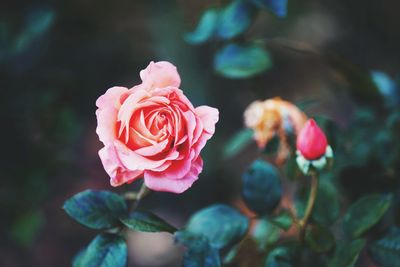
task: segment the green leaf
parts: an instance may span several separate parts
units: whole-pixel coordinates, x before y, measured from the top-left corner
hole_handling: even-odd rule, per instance
[[[63,207],[68,215],[83,225],[93,229],[108,229],[119,225],[119,218],[127,216],[127,206],[123,197],[117,194],[107,191],[101,191],[87,190],[77,194],[65,202]]]
[[[400,260],[400,228],[394,226],[385,236],[369,245],[369,252],[373,260],[382,267],[395,267],[399,266]]]
[[[265,218],[259,220],[258,221],[252,231],[251,234],[254,239],[257,243],[259,248],[262,250],[266,249],[267,247],[268,246],[273,244],[279,239],[281,230],[280,229],[280,228],[270,222]]]
[[[392,195],[372,194],[361,198],[350,206],[344,217],[343,225],[343,229],[346,235],[352,238],[356,238],[360,236],[377,223],[383,216],[386,212],[390,206],[392,201]]]
[[[215,9],[209,9],[204,12],[196,28],[193,32],[189,33],[187,33],[184,37],[185,41],[191,44],[200,44],[205,42],[211,38],[214,34],[215,31],[218,24],[218,19],[219,11]]]
[[[328,266],[329,267],[353,267],[357,261],[358,258],[361,251],[365,245],[366,241],[363,239],[359,239],[349,242],[342,242],[337,244],[333,258],[329,261]]]
[[[36,39],[40,38],[49,31],[54,23],[55,19],[55,14],[54,10],[48,9],[39,9],[34,11],[28,16],[25,29],[22,31],[16,39],[14,46],[14,52],[18,54],[23,52],[29,48]]]
[[[271,10],[276,16],[281,17],[286,17],[287,13],[287,5],[288,0],[251,0],[251,2],[252,2],[258,6],[264,8]]]
[[[269,218],[270,222],[274,224],[280,228],[286,231],[289,230],[293,223],[293,219],[289,211],[287,210],[283,210],[277,215]]]
[[[246,146],[252,142],[253,138],[254,132],[250,129],[245,128],[236,133],[233,137],[228,140],[224,147],[223,153],[224,157],[224,158],[228,158],[232,157],[236,155],[243,150]]]
[[[319,186],[318,193],[312,215],[312,218],[318,223],[326,225],[330,225],[335,222],[339,215],[340,209],[339,195],[335,187],[331,182],[321,179]]]
[[[187,249],[184,255],[183,262],[184,267],[202,267],[206,266],[213,267],[217,267],[221,266],[221,262],[218,249],[211,246],[208,240],[205,236],[200,235],[196,235],[187,231],[179,231],[175,233],[175,240],[179,243],[186,245]]]
[[[127,247],[125,241],[122,237],[116,235],[108,234],[100,234],[91,242],[87,248],[79,253],[74,259],[73,263],[73,267],[125,267],[127,262]]]
[[[335,241],[334,237],[327,227],[321,225],[315,224],[317,225],[313,225],[306,230],[305,239],[306,242],[312,250],[319,253],[326,252],[330,250],[334,247],[335,243]]]
[[[136,231],[145,232],[165,232],[174,233],[177,229],[159,217],[152,213],[148,211],[134,211],[126,218],[121,218],[121,222],[129,228]]]
[[[217,35],[223,39],[230,39],[237,36],[245,31],[251,24],[255,9],[248,1],[240,0],[234,0],[220,12],[217,29]]]
[[[289,263],[291,258],[293,257],[293,247],[287,246],[279,246],[270,251],[266,259],[266,261],[264,267],[291,267],[293,266]]]
[[[236,44],[229,44],[217,52],[214,59],[214,68],[219,74],[228,78],[240,79],[252,77],[261,73],[272,67],[272,64],[270,56],[268,52],[262,48],[256,45],[249,45],[245,46]]]
[[[242,194],[245,202],[249,208],[259,214],[269,214],[276,208],[280,201],[282,193],[282,187],[278,170],[271,164],[261,160],[256,160],[244,174],[242,179],[243,183],[243,189]]]
[[[220,249],[242,238],[248,229],[249,223],[247,218],[234,209],[226,205],[220,204],[215,204],[197,212],[192,216],[185,228],[185,232],[189,232],[193,235],[204,236],[209,240],[211,246],[215,248]]]

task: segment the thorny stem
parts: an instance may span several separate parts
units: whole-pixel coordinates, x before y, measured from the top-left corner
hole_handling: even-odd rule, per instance
[[[311,174],[311,189],[306,209],[303,218],[298,222],[299,230],[299,237],[301,242],[303,242],[306,228],[313,209],[317,195],[318,191],[318,186],[319,180],[318,173],[314,171]]]

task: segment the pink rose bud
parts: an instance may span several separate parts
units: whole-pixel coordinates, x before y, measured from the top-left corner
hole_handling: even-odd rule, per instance
[[[203,166],[203,162],[200,153],[207,141],[213,136],[219,116],[218,110],[208,106],[200,106],[195,108],[179,88],[181,80],[175,66],[168,62],[151,62],[148,67],[140,72],[142,83],[129,89],[124,87],[113,87],[107,90],[105,94],[99,97],[96,103],[97,127],[96,131],[104,147],[98,152],[106,172],[110,177],[111,186],[119,186],[143,177],[146,186],[153,190],[181,193],[188,189],[198,178]]]
[[[321,130],[313,119],[309,119],[304,126],[300,132],[297,138],[297,149],[306,160],[315,160],[320,158],[325,155],[328,146],[327,139],[323,131]]]

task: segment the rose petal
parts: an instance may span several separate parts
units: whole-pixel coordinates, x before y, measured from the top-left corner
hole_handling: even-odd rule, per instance
[[[133,181],[143,174],[143,171],[131,171],[125,168],[119,159],[114,146],[107,146],[99,150],[99,155],[105,170],[110,177],[110,182],[112,186],[118,186],[125,183],[129,183]]]
[[[120,98],[124,93],[128,92],[128,89],[123,87],[113,87],[108,89],[105,94],[101,96],[97,99],[96,104],[98,108],[96,111],[97,120],[97,124],[96,133],[98,134],[100,141],[104,143],[105,145],[113,142],[116,137],[115,126],[117,118],[118,111],[116,106],[120,105],[119,102]]]
[[[181,80],[179,75],[175,66],[168,62],[165,61],[155,62],[151,62],[144,70],[140,71],[140,76],[143,82],[147,87],[148,90],[151,90],[155,88],[162,88],[170,86],[179,87]]]
[[[192,163],[190,170],[184,178],[177,180],[158,178],[151,176],[147,170],[144,174],[144,179],[146,186],[152,190],[157,191],[169,192],[176,193],[181,193],[187,190],[198,178],[199,173],[202,171],[203,162],[200,156]]]
[[[215,131],[215,124],[218,122],[219,118],[219,113],[218,109],[207,106],[200,106],[195,109],[196,115],[200,117],[202,119],[204,127],[204,130],[208,133],[212,135]]]
[[[118,156],[122,163],[127,168],[131,170],[147,170],[160,167],[163,163],[169,160],[175,160],[179,156],[179,152],[175,151],[172,151],[164,158],[160,160],[153,160],[146,157],[140,155],[131,150],[124,144],[118,140],[115,140],[114,143]]]

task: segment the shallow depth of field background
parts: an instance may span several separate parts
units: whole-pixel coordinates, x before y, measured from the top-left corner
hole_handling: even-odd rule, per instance
[[[63,1],[1,1],[0,6],[0,136],[1,143],[0,174],[0,266],[70,266],[73,255],[96,235],[70,219],[61,208],[64,201],[76,193],[88,188],[124,191],[139,184],[112,189],[97,154],[102,145],[96,134],[95,100],[107,89],[115,85],[130,87],[140,82],[139,73],[151,61],[167,60],[177,65],[182,81],[181,87],[195,106],[206,104],[220,109],[220,118],[215,135],[202,152],[205,161],[203,173],[192,188],[183,194],[155,193],[144,200],[143,204],[178,227],[182,226],[193,212],[206,205],[216,202],[234,203],[238,197],[241,174],[248,164],[258,156],[255,144],[248,147],[241,155],[224,160],[221,152],[224,144],[235,132],[243,127],[243,111],[251,101],[277,96],[299,103],[311,100],[315,103],[307,111],[308,115],[323,115],[337,122],[338,127],[349,129],[351,120],[361,106],[371,110],[380,110],[382,100],[363,83],[363,77],[371,70],[382,70],[394,77],[400,73],[400,15],[400,2],[393,0],[376,1],[370,0],[289,0],[289,11],[287,19],[279,19],[266,12],[259,16],[244,38],[253,39],[289,40],[302,48],[298,50],[284,46],[278,41],[268,42],[267,47],[273,56],[274,68],[254,78],[241,80],[232,80],[220,77],[213,70],[213,54],[221,44],[217,41],[198,46],[186,44],[182,36],[193,29],[202,11],[211,5],[218,5],[225,1],[165,0],[138,1],[130,0],[105,1],[81,0]],[[129,236],[129,266],[179,266],[182,249],[174,245],[170,234],[140,234]],[[368,176],[376,170],[372,164],[345,176],[343,187],[348,195],[355,197],[365,192],[398,186],[398,182],[381,184]],[[42,24],[34,22],[41,16],[47,17]],[[368,147],[368,136],[364,143]]]

